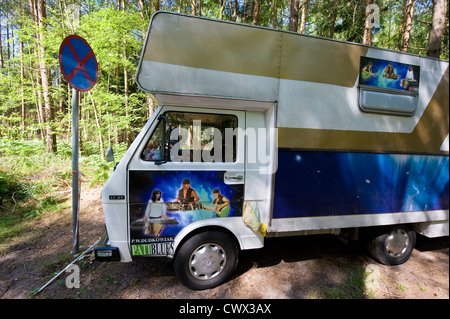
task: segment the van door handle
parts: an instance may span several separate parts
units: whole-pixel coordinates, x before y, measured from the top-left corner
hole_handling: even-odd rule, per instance
[[[243,180],[244,177],[242,175],[238,175],[236,176],[226,176],[224,177],[228,180],[234,181],[238,181]]]
[[[239,184],[243,183],[244,179],[244,174],[237,172],[226,172],[224,175],[224,180],[225,184]]]

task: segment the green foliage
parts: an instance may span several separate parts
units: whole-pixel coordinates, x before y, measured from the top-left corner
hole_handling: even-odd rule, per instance
[[[90,93],[80,93],[80,127],[84,134],[80,136],[88,142],[97,143],[100,149],[100,141],[109,140],[113,130],[117,141],[131,141],[148,117],[149,107],[146,103],[147,97],[133,82],[148,21],[141,18],[136,7],[130,6],[125,10],[117,10],[115,5],[98,2],[92,2],[88,7],[80,6],[80,20],[77,28],[68,28],[66,11],[68,2],[47,2],[47,16],[44,29],[39,29],[27,11],[20,15],[21,10],[13,5],[0,4],[2,15],[2,34],[4,30],[4,17],[8,14],[10,28],[13,24],[16,29],[8,44],[9,49],[13,43],[17,47],[9,59],[5,59],[5,68],[0,70],[0,137],[11,138],[24,137],[28,138],[43,137],[45,126],[48,120],[43,117],[43,110],[38,102],[42,102],[42,86],[37,80],[39,75],[40,51],[36,50],[38,43],[45,48],[45,62],[49,69],[53,85],[49,89],[52,106],[55,112],[55,120],[49,123],[57,135],[58,140],[69,140],[71,127],[72,90],[63,79],[59,63],[59,49],[64,38],[74,32],[86,39],[95,52],[99,67],[98,83]],[[3,40],[2,49],[6,58],[6,44]],[[17,51],[20,41],[23,45],[23,51]],[[36,37],[37,32],[41,33],[41,38]]]
[[[0,139],[0,244],[19,236],[31,225],[36,218],[41,218],[50,214],[56,214],[71,206],[72,164],[72,150],[70,145],[59,143],[57,153],[48,154],[44,145],[41,140],[22,140]],[[80,156],[80,162],[79,169],[82,174],[82,180],[91,184],[103,184],[113,170],[114,163],[108,163],[102,160],[95,143],[89,143],[86,147],[86,152]],[[116,162],[121,159],[126,150],[126,144],[122,143],[114,147]]]
[[[106,162],[96,151],[95,145],[91,145],[91,150],[86,153],[79,158],[80,171],[90,182],[91,186],[98,184],[102,185],[108,178],[114,167],[114,163],[110,162]],[[116,163],[118,163],[125,153],[127,148],[126,143],[122,143],[115,146],[114,149],[114,154]]]
[[[0,206],[2,206],[4,201],[6,203],[7,200],[20,200],[26,197],[29,192],[29,189],[26,184],[19,182],[14,176],[8,175],[0,171]]]

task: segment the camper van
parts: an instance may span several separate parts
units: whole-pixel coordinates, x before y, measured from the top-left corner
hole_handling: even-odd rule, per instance
[[[166,12],[156,12],[151,19],[136,75],[136,82],[142,90],[155,96],[159,106],[116,166],[104,187],[101,196],[107,233],[103,242],[95,250],[96,259],[126,262],[149,257],[172,257],[176,275],[183,284],[192,289],[207,289],[222,284],[236,268],[239,250],[263,248],[265,238],[314,234],[336,234],[365,240],[373,258],[383,264],[398,265],[408,260],[414,248],[417,233],[428,237],[449,236],[449,65],[448,61],[290,32]]]

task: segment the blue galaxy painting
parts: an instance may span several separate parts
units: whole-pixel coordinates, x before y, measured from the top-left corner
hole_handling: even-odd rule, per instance
[[[306,217],[323,216],[391,213],[449,209],[449,158],[444,156],[389,154],[318,152],[280,150],[278,155],[279,163],[275,183],[274,206],[274,218]]]

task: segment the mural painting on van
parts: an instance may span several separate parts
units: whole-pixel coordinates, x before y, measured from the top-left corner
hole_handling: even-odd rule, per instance
[[[221,218],[242,216],[243,196],[243,185],[228,185],[224,183],[224,172],[212,171],[129,171],[129,194],[130,234],[131,252],[133,256],[166,256],[172,254],[174,237],[185,227],[198,220],[209,218]]]
[[[418,92],[419,88],[420,72],[420,68],[419,66],[400,63],[386,60],[363,57],[361,57],[360,64],[360,71],[359,85],[366,85],[380,88],[397,89],[397,90]]]

